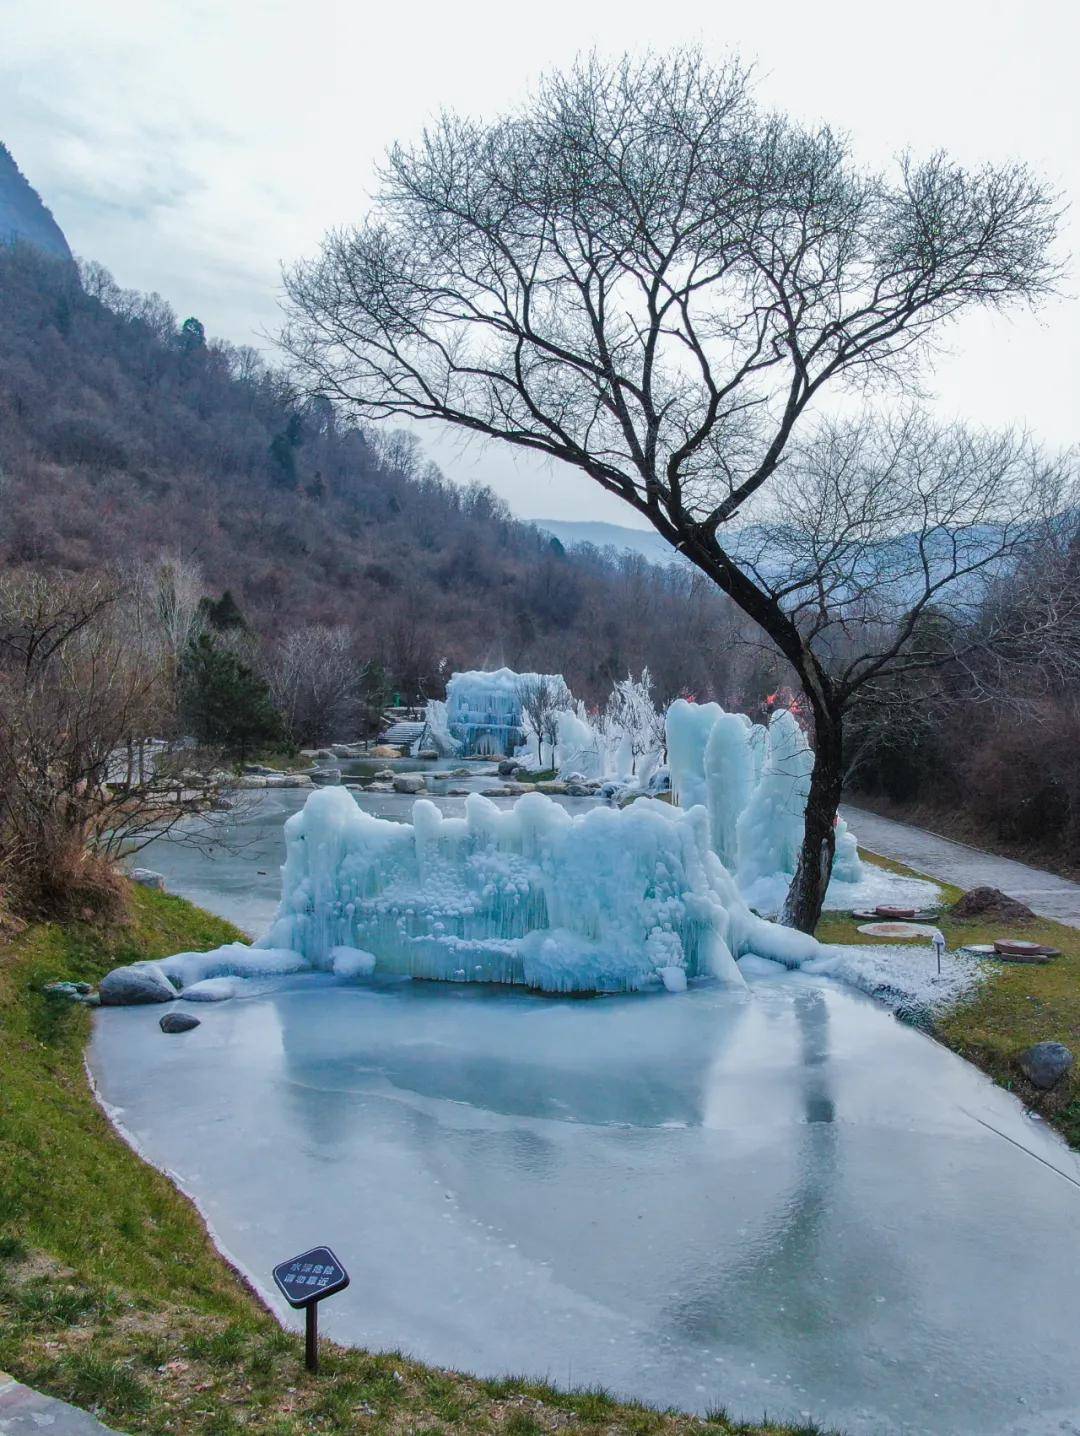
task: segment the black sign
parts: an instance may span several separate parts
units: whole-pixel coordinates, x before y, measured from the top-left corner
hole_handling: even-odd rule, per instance
[[[311,1249],[299,1256],[279,1264],[273,1270],[274,1281],[293,1308],[306,1308],[326,1297],[344,1289],[349,1285],[350,1278],[339,1260],[329,1248],[322,1246]]]

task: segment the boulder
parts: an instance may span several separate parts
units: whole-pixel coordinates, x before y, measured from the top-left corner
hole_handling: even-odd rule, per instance
[[[428,748],[417,751],[416,757],[421,760],[432,761],[437,760],[440,756],[437,750]]]
[[[139,867],[132,869],[130,874],[132,881],[141,886],[157,891],[165,891],[166,883],[164,875],[153,870]]]
[[[395,776],[393,783],[393,791],[404,794],[418,794],[426,791],[426,782],[425,775],[418,773],[406,773]]]
[[[446,789],[446,796],[451,797],[465,797],[469,796],[471,790],[458,787],[450,787]]]
[[[199,1026],[202,1020],[190,1014],[181,1012],[170,1012],[162,1017],[158,1023],[163,1033],[179,1033],[191,1030]]]
[[[395,790],[392,782],[375,781],[366,785],[364,790],[370,793],[391,793]]]
[[[549,795],[565,795],[567,791],[567,787],[566,783],[560,780],[548,780],[536,783],[535,786],[536,791]]]
[[[340,759],[353,759],[362,756],[362,748],[359,744],[337,743],[330,745],[332,755]]]
[[[371,756],[378,758],[398,758],[402,756],[400,747],[387,744],[378,744],[371,751]]]
[[[269,786],[270,781],[266,776],[260,775],[242,775],[236,780],[235,787],[242,789],[260,789]],[[280,785],[280,780],[275,780],[275,785]]]
[[[395,770],[386,768],[375,771],[372,776],[375,781],[386,782],[392,783],[395,776]]]
[[[1033,1085],[1043,1090],[1050,1090],[1069,1072],[1073,1064],[1073,1055],[1070,1049],[1060,1042],[1044,1041],[1035,1044],[1020,1054],[1017,1063],[1021,1071]]]
[[[311,782],[316,786],[335,786],[340,784],[342,775],[340,767],[313,769],[309,776]]]
[[[309,773],[290,772],[276,775],[261,780],[263,785],[270,788],[305,788],[313,786],[313,776]]]
[[[242,775],[253,775],[270,776],[281,771],[264,765],[256,764],[244,764],[241,769]]]
[[[158,964],[150,962],[118,967],[106,975],[99,987],[101,1005],[132,1005],[152,1003],[170,1002],[176,999],[178,993]]]
[[[517,759],[503,759],[498,764],[498,775],[504,777],[510,777],[524,766]]]

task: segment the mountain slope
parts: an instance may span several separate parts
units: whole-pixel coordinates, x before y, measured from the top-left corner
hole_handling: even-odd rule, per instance
[[[72,255],[65,236],[50,211],[19,169],[7,147],[0,142],[0,242],[22,241],[55,258],[71,261]]]

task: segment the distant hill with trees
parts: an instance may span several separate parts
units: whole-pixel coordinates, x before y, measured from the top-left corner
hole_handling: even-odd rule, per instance
[[[661,699],[686,689],[704,697],[755,699],[771,683],[776,664],[749,652],[732,658],[738,620],[727,600],[683,566],[655,566],[639,555],[578,545],[569,550],[550,534],[517,520],[489,488],[451,482],[427,461],[415,435],[341,422],[328,402],[307,402],[255,350],[210,338],[199,318],[179,318],[159,295],[123,290],[97,263],[68,264],[27,243],[0,246],[0,566],[77,573],[180,556],[215,602],[227,591],[267,672],[282,648],[303,648],[307,631],[345,633],[357,662],[379,673],[387,693],[439,695],[452,668],[496,665],[565,673],[575,692],[599,703],[617,679],[648,665]]]

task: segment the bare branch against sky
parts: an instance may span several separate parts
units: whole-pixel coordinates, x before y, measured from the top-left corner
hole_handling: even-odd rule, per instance
[[[374,164],[391,141],[416,134],[442,106],[489,115],[513,105],[540,73],[593,46],[606,53],[698,41],[715,60],[734,50],[757,64],[762,99],[809,123],[826,122],[851,135],[855,151],[870,164],[884,163],[898,147],[923,155],[942,147],[968,166],[1022,156],[1072,201],[1080,166],[1080,94],[1074,81],[1080,14],[1072,0],[1032,0],[1028,5],[913,0],[899,26],[892,12],[845,0],[805,8],[792,0],[722,12],[697,0],[671,11],[601,0],[588,8],[553,0],[542,17],[485,1],[467,6],[360,7],[342,0],[314,0],[302,14],[284,0],[237,0],[228,7],[168,0],[148,7],[124,0],[72,6],[60,0],[0,0],[0,135],[55,214],[76,252],[108,264],[123,285],[159,290],[183,313],[196,313],[210,332],[241,342],[276,328],[279,264],[311,252],[326,229],[362,218]],[[1034,315],[973,315],[958,326],[932,377],[942,417],[1027,425],[1053,445],[1073,442],[1080,357],[1080,308],[1071,276],[1060,299]],[[616,501],[546,468],[431,436],[423,439],[452,477],[487,479],[524,515],[626,521]],[[1080,252],[1080,219],[1073,209],[1062,249]]]

